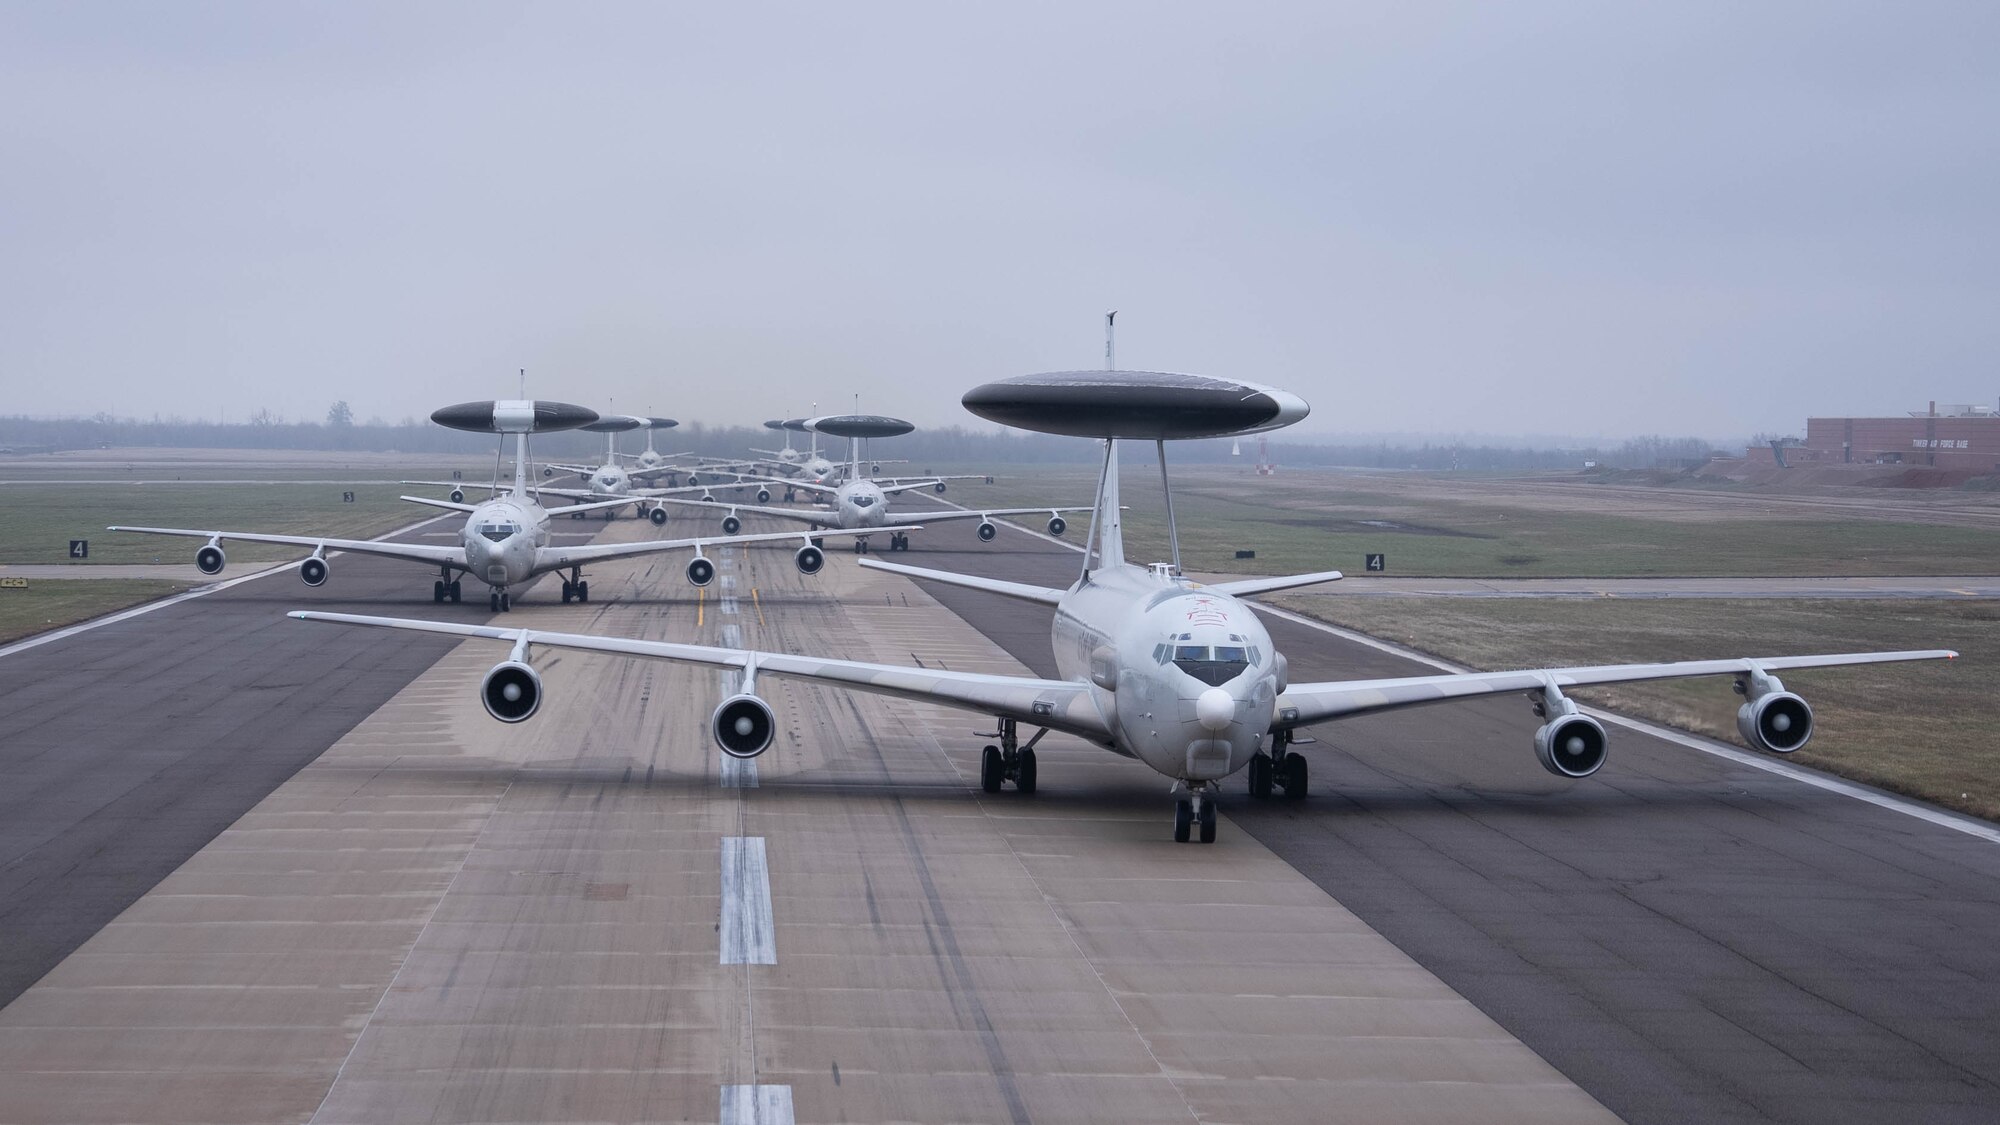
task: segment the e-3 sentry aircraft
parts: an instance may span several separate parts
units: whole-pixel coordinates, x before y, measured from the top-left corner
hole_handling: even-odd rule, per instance
[[[676,426],[676,420],[625,415],[602,415],[594,422],[580,426],[579,430],[607,434],[607,461],[599,466],[545,465],[544,474],[553,468],[584,476],[587,487],[579,488],[543,484],[535,487],[537,495],[552,495],[579,502],[567,509],[572,518],[582,519],[591,511],[601,510],[606,520],[611,519],[618,506],[612,503],[597,509],[584,509],[584,502],[626,500],[636,505],[638,515],[658,526],[667,523],[667,512],[652,501],[664,496],[696,494],[713,499],[713,489],[727,485],[701,484],[664,488],[649,488],[635,484],[635,478],[679,471],[675,468],[629,471],[618,463],[615,434],[639,428],[655,429]],[[449,487],[451,502],[463,504],[467,488],[487,488],[497,493],[512,486],[502,483],[484,484],[460,481],[402,480],[400,484]]]
[[[916,427],[908,421],[877,415],[837,415],[805,420],[811,431],[850,439],[847,479],[837,486],[803,481],[788,482],[784,487],[809,490],[828,496],[829,508],[770,507],[722,501],[666,499],[662,502],[723,511],[721,526],[725,534],[734,534],[742,527],[742,514],[761,515],[856,532],[855,551],[867,552],[869,532],[887,531],[891,551],[908,550],[907,531],[897,529],[889,513],[891,495],[927,487],[943,492],[942,477],[927,477],[912,481],[878,482],[860,474],[860,439],[908,434]],[[1063,513],[1091,510],[1086,506],[1042,506],[924,513],[924,523],[977,519],[978,539],[989,542],[997,536],[997,517],[1048,514],[1048,531],[1059,536],[1068,528]],[[768,488],[759,490],[759,501],[768,499]]]
[[[1544,721],[1532,741],[1541,766],[1563,778],[1588,778],[1606,761],[1607,733],[1564,694],[1573,687],[1696,676],[1730,676],[1743,699],[1738,728],[1751,747],[1782,755],[1804,746],[1813,729],[1812,709],[1777,678],[1785,670],[1954,657],[1946,650],[1837,654],[1431,675],[1299,684],[1243,596],[1336,580],[1339,572],[1197,584],[1182,577],[1175,562],[1139,567],[1123,559],[1116,438],[1154,440],[1165,476],[1165,440],[1262,432],[1298,421],[1309,409],[1300,398],[1268,387],[1198,376],[1108,370],[1028,376],[977,387],[963,399],[975,415],[1044,432],[1105,438],[1104,459],[1082,575],[1064,590],[864,560],[862,565],[1054,607],[1052,638],[1059,678],[994,675],[789,654],[541,631],[307,612],[293,617],[499,640],[513,648],[482,680],[480,696],[494,718],[519,723],[536,713],[544,689],[529,660],[536,645],[737,669],[741,687],[712,711],[710,731],[725,754],[752,758],[768,749],[777,728],[776,714],[757,694],[758,676],[779,676],[956,708],[997,718],[1000,740],[982,753],[981,784],[991,794],[1010,781],[1024,794],[1038,787],[1034,745],[1050,730],[1074,735],[1144,763],[1174,782],[1176,840],[1214,840],[1217,784],[1237,770],[1248,770],[1252,796],[1306,795],[1307,759],[1290,749],[1296,730],[1341,717],[1479,697],[1524,692]],[[1023,744],[1017,733],[1023,724],[1035,731]]]
[[[205,574],[219,574],[227,563],[222,543],[229,539],[310,547],[313,553],[300,563],[299,576],[309,586],[323,585],[330,575],[326,551],[345,551],[406,560],[437,567],[439,576],[433,583],[433,602],[461,601],[461,573],[489,584],[489,609],[495,613],[511,609],[511,590],[550,572],[567,572],[562,584],[562,602],[589,601],[589,587],[582,567],[606,560],[693,549],[685,574],[691,585],[706,586],[716,573],[704,550],[711,546],[799,541],[793,563],[802,574],[814,574],[824,567],[824,553],[809,535],[788,533],[565,546],[551,544],[552,516],[626,505],[630,498],[545,508],[529,484],[528,434],[579,428],[597,417],[589,408],[544,399],[466,402],[434,411],[431,420],[451,428],[515,436],[515,471],[511,488],[478,505],[405,496],[406,501],[466,513],[458,546],[443,546],[243,532],[126,526],[113,526],[109,530],[207,539],[196,555],[196,566]]]

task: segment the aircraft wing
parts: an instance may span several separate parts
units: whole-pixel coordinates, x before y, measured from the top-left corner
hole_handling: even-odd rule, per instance
[[[634,503],[639,498],[633,497],[622,497],[613,499],[586,502],[547,508],[547,513],[551,516],[606,509]],[[585,492],[565,490],[562,494],[590,496],[595,494]],[[558,490],[545,490],[556,494]]]
[[[967,574],[929,569],[879,561],[865,558],[858,560],[863,567],[899,574],[904,576],[990,592],[1026,601],[1049,605],[1057,605],[1066,591]]]
[[[938,511],[924,511],[923,518],[928,522],[939,522],[953,520],[995,518],[1013,516],[1087,512],[1093,509],[1089,506],[1048,506],[1036,507],[974,509]]]
[[[1536,690],[1552,685],[1561,688],[1716,675],[1749,675],[1762,672],[1936,659],[1956,659],[1957,653],[1950,650],[1919,650],[1576,667],[1492,672],[1469,672],[1389,679],[1293,684],[1278,698],[1274,727],[1289,728],[1347,716],[1462,699]]]
[[[576,565],[663,552],[772,542],[795,541],[802,546],[816,538],[851,536],[881,532],[901,532],[921,529],[921,525],[899,525],[860,531],[827,530],[815,532],[777,532],[730,536],[723,535],[664,540],[650,540],[621,543],[542,547],[537,557],[536,572],[540,573]]]
[[[839,517],[831,509],[806,509],[740,504],[721,501],[712,502],[663,498],[660,502],[727,513],[754,514],[828,526]],[[886,529],[866,529],[872,531]]]
[[[511,488],[511,483],[497,485],[486,482],[464,481],[444,481],[402,480],[398,484],[445,487],[455,489],[465,489],[478,488],[490,491],[501,491]]]
[[[124,526],[111,526],[107,530],[215,540],[231,540],[277,544],[366,554],[464,570],[467,566],[463,547],[425,545],[319,537],[203,530]]]
[[[526,646],[540,645],[734,669],[842,686],[869,693],[947,706],[1074,734],[1102,743],[1110,742],[1109,723],[1092,698],[1089,686],[1083,683],[911,667],[654,641],[345,614],[297,611],[288,615],[303,620],[411,630],[490,639]]]
[[[1262,577],[1204,584],[1202,588],[1238,597],[1271,592],[1340,580],[1344,577],[1341,571],[1328,571],[1301,575]]]
[[[784,484],[786,488],[801,489],[829,495],[838,493],[838,487],[811,481],[798,480],[779,482]]]

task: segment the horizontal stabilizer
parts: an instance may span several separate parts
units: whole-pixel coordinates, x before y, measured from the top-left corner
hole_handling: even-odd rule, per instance
[[[1344,576],[1339,570],[1299,575],[1252,578],[1203,585],[1204,589],[1238,597],[1273,592],[1340,580]]]
[[[964,574],[883,562],[865,558],[859,561],[862,567],[890,572],[908,577],[927,580],[989,592],[1016,599],[1050,605],[1058,604],[1065,591],[1031,585]]]

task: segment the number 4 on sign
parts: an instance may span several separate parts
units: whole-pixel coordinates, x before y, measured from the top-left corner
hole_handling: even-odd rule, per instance
[[[1386,572],[1386,555],[1379,553],[1371,553],[1365,555],[1365,570],[1371,572]]]
[[[68,557],[72,559],[85,559],[88,555],[88,540],[74,539],[69,541]]]

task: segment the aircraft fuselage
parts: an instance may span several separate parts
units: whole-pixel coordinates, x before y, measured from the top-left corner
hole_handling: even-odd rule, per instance
[[[1265,742],[1280,689],[1281,661],[1264,626],[1249,607],[1234,597],[1203,591],[1157,571],[1121,564],[1096,570],[1067,591],[1058,605],[1052,629],[1053,650],[1061,678],[1090,682],[1093,699],[1111,721],[1113,750],[1142,761],[1165,776],[1188,781],[1216,781],[1245,766]]]
[[[548,513],[538,502],[508,494],[480,504],[468,515],[460,536],[469,572],[474,577],[499,590],[533,578],[540,549],[548,544],[550,534]]]

